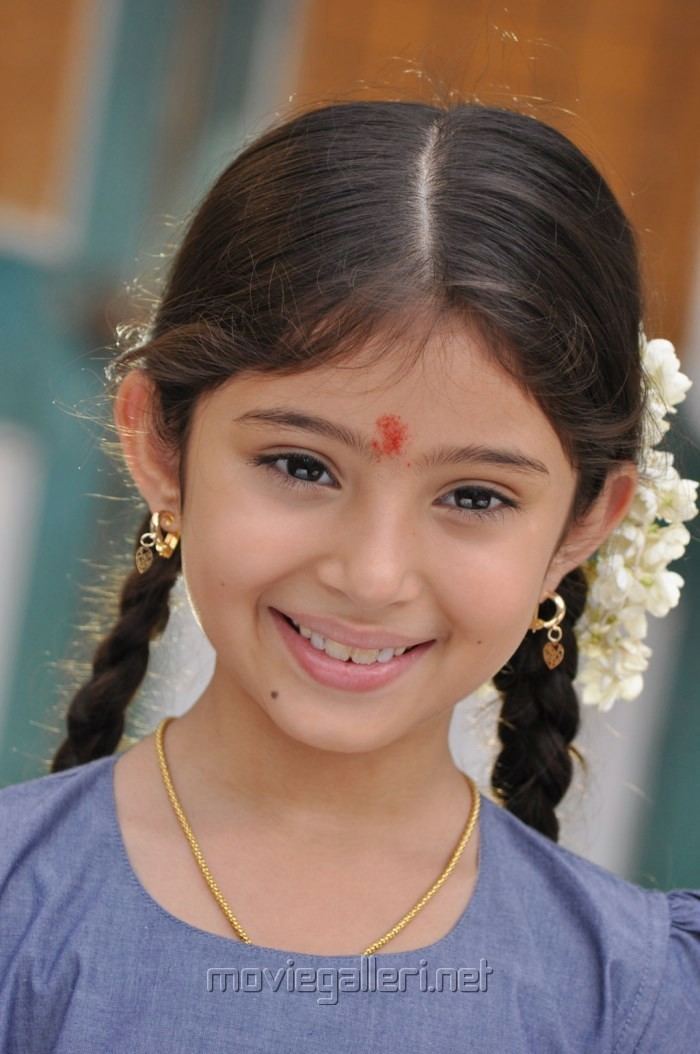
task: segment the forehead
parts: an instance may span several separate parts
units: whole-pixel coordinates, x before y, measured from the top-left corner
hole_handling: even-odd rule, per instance
[[[539,405],[494,358],[481,334],[464,326],[435,328],[416,361],[408,361],[400,345],[382,346],[379,337],[340,363],[327,364],[289,375],[247,373],[238,375],[214,393],[214,402],[232,419],[249,411],[283,407],[315,414],[372,435],[372,442],[386,448],[414,449],[440,441],[448,442],[507,437],[564,457],[559,439]]]

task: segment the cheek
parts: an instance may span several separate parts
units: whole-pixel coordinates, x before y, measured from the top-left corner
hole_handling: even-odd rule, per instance
[[[249,608],[257,594],[303,564],[305,554],[310,554],[308,522],[277,514],[268,504],[245,496],[226,499],[222,491],[212,492],[201,489],[196,495],[193,488],[190,510],[184,517],[181,543],[183,570],[191,603],[203,628],[219,613],[229,612],[237,605]]]
[[[447,619],[452,626],[455,634],[468,649],[471,657],[478,657],[479,666],[483,662],[490,675],[510,657],[523,639],[534,612],[547,562],[547,553],[530,550],[528,559],[524,561],[522,546],[514,546],[489,552],[484,550],[468,559],[455,560],[450,574],[442,573],[442,591]]]

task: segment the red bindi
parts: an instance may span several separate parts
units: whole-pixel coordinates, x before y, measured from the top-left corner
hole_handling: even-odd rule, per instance
[[[408,429],[397,415],[388,414],[378,417],[375,423],[380,435],[380,439],[373,439],[371,445],[377,455],[395,456],[402,453],[404,444],[408,434]]]

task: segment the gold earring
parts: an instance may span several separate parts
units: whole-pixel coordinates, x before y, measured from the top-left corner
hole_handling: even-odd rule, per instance
[[[563,633],[560,625],[566,614],[566,606],[564,600],[557,592],[546,594],[545,600],[552,600],[555,605],[555,614],[551,619],[545,620],[539,618],[539,605],[529,628],[534,632],[547,628],[547,641],[543,648],[542,654],[545,662],[550,670],[556,668],[564,659],[565,651],[561,641]]]
[[[135,554],[135,565],[140,574],[145,573],[151,566],[153,562],[153,549],[160,556],[168,559],[173,555],[179,540],[179,534],[168,530],[174,523],[175,517],[172,512],[166,510],[153,513],[150,520],[150,530],[140,536],[140,545]],[[163,528],[167,532],[163,536]]]

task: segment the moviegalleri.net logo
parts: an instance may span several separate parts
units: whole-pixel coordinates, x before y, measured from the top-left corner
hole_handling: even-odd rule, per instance
[[[429,967],[428,960],[421,958],[417,966],[394,967],[377,964],[377,956],[358,956],[358,966],[336,967],[319,967],[297,966],[293,958],[288,958],[285,966],[273,969],[257,966],[209,968],[206,973],[206,992],[219,994],[230,993],[238,995],[263,992],[293,994],[320,993],[317,999],[318,1004],[337,1004],[340,994],[362,993],[366,992],[403,993],[412,990],[428,994],[448,992],[453,993],[482,993],[488,990],[488,976],[494,972],[486,958],[480,958],[478,967]]]

